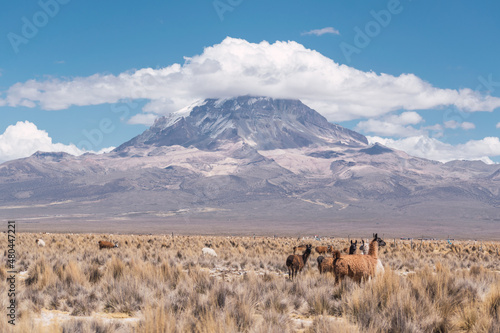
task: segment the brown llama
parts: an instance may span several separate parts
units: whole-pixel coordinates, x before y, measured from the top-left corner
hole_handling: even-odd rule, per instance
[[[320,274],[328,272],[334,273],[334,258],[332,257],[328,257],[322,259],[321,262],[318,261],[318,267]],[[327,253],[331,253],[335,252],[334,247],[329,245],[328,248]],[[353,251],[353,246],[349,249],[350,255],[351,255]],[[346,254],[347,252],[347,247],[345,250]],[[318,258],[319,261],[319,258],[323,258],[321,257]]]
[[[339,251],[335,251],[333,256],[334,260],[334,264],[335,284],[337,284],[346,276],[350,277],[356,282],[360,283],[362,279],[366,279],[375,275],[378,259],[378,250],[379,246],[385,246],[386,244],[383,240],[379,238],[377,234],[373,234],[374,237],[369,246],[369,251],[367,255],[356,254],[347,256],[341,256]]]
[[[302,271],[311,253],[312,248],[312,244],[308,244],[303,254],[301,255],[291,255],[287,258],[286,263],[287,268],[288,268],[289,277],[292,281],[295,275],[296,278],[298,272]]]
[[[326,246],[317,246],[315,249],[315,251],[319,254],[326,254],[328,249],[328,247]]]
[[[102,241],[102,240],[98,242],[99,248],[99,249],[108,248],[117,248],[118,246],[117,242],[116,244],[115,244],[111,242],[107,241]]]
[[[334,262],[334,258],[332,257],[326,257],[328,258],[324,258],[319,265],[319,268],[320,274],[329,272],[334,273],[333,266]]]

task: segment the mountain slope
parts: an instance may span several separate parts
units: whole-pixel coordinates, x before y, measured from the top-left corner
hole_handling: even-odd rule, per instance
[[[318,145],[342,144],[356,146],[368,145],[367,139],[358,133],[330,123],[318,113],[297,100],[282,100],[263,97],[242,96],[232,99],[208,99],[202,103],[193,107],[188,115],[174,115],[157,119],[153,126],[141,135],[118,147],[115,151],[123,151],[126,147],[142,145],[147,146],[155,145],[160,146],[180,145],[186,147],[191,145],[201,149],[215,149],[223,142],[229,141],[234,142],[242,141],[254,148],[264,150],[294,148]]]
[[[217,230],[210,228],[220,227],[223,231],[308,230],[315,228],[336,232],[376,226],[397,232],[404,230],[421,230],[445,233],[459,228],[465,233],[480,232],[491,237],[500,204],[500,167],[479,162],[454,161],[445,164],[414,157],[378,144],[369,146],[363,135],[327,122],[325,118],[299,101],[244,96],[225,100],[209,99],[167,117],[159,118],[151,128],[107,154],[74,156],[62,153],[37,153],[27,158],[6,162],[0,166],[0,218],[35,222],[48,228],[61,228],[68,225],[84,229],[104,225],[116,225],[119,230],[129,223],[153,223],[160,231],[167,227],[179,230]]]

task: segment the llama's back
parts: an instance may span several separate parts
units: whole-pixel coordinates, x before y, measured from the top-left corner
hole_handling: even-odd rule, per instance
[[[374,274],[375,270],[376,263],[376,259],[372,258],[369,256],[359,254],[357,255],[353,255],[343,256],[337,259],[334,265],[334,270],[335,274],[342,276],[348,275],[349,276],[370,276]]]
[[[202,254],[205,255],[209,255],[215,257],[217,257],[216,251],[211,248],[204,247],[206,248],[202,248]]]

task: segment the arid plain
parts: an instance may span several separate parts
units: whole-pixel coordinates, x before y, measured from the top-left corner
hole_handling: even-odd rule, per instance
[[[198,236],[17,233],[16,238],[16,263],[17,323],[14,329],[3,319],[0,323],[0,332],[312,332],[498,332],[500,328],[500,242],[491,242],[419,240],[408,241],[385,239],[387,246],[380,248],[379,257],[385,268],[385,273],[358,285],[349,279],[336,286],[332,273],[320,274],[316,262],[318,255],[314,250],[304,269],[293,282],[289,280],[285,262],[293,247],[300,244],[331,245],[341,251],[348,247],[348,240],[337,238],[318,241],[311,238]],[[3,264],[0,270],[2,295],[6,295],[8,287],[6,280],[8,269]],[[98,240],[118,242],[119,247],[99,250]],[[217,253],[216,257],[201,254],[204,247],[210,247]],[[8,298],[2,296],[2,312],[5,319]],[[1,244],[7,244],[7,234],[0,234]],[[45,247],[36,245],[35,239],[44,239]],[[7,250],[1,253],[3,263],[7,262]]]

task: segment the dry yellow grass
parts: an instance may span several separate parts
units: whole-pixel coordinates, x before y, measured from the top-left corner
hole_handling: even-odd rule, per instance
[[[6,266],[0,267],[0,301],[1,311],[0,332],[294,332],[500,332],[500,243],[454,242],[452,246],[442,241],[427,241],[415,243],[387,240],[388,245],[380,250],[379,256],[386,268],[384,274],[359,285],[347,280],[335,287],[332,273],[319,275],[316,261],[317,253],[311,256],[304,270],[293,283],[287,279],[285,260],[298,242],[292,238],[183,236],[142,235],[38,234],[17,234],[16,247],[17,260],[16,268],[24,273],[17,274],[17,324],[14,329],[6,320],[7,297]],[[331,244],[338,249],[347,247],[347,240],[338,239],[319,242],[307,239],[314,246]],[[119,242],[120,248],[99,250],[97,242],[104,239]],[[217,252],[218,257],[202,256],[201,248],[209,246]],[[42,238],[46,243],[45,247],[36,247],[35,238]],[[6,245],[6,234],[0,234],[0,243]],[[8,256],[5,250],[1,256],[4,264]]]

